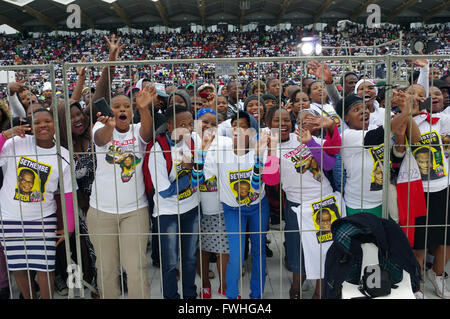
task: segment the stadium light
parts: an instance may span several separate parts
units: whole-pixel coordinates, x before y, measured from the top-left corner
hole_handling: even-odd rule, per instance
[[[104,2],[108,3],[112,3],[116,1],[117,0],[101,0]]]
[[[34,1],[32,0],[4,0],[4,2],[5,2],[16,5],[22,7]]]
[[[308,56],[315,55],[320,55],[322,52],[322,47],[319,40],[317,38],[313,37],[303,37],[301,42],[297,47],[298,55]]]
[[[76,0],[51,0],[54,2],[61,3],[59,4],[67,5],[75,1]]]

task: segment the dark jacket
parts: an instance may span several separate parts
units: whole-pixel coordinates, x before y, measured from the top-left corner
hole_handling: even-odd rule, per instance
[[[362,256],[361,244],[370,242],[375,244],[378,248],[379,262],[381,268],[386,270],[390,273],[392,284],[396,284],[403,279],[403,269],[410,274],[413,292],[418,291],[420,287],[421,271],[420,266],[414,254],[404,233],[398,225],[392,220],[378,218],[374,215],[369,213],[358,213],[335,221],[331,226],[331,230],[333,237],[333,243],[327,253],[325,264],[325,278],[324,297],[328,299],[334,299],[341,298],[342,283],[346,281],[353,284],[359,284],[361,272]]]

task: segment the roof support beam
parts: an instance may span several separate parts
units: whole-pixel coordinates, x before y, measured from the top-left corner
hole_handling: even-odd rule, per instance
[[[27,12],[28,13],[36,18],[40,21],[51,27],[53,30],[57,30],[58,28],[57,23],[52,19],[38,11],[28,5],[24,5],[23,7]]]
[[[121,18],[130,29],[132,27],[131,20],[127,13],[125,11],[117,2],[113,2],[112,4],[116,12]]]
[[[279,23],[284,14],[286,10],[290,5],[291,4],[291,0],[283,0],[283,4],[282,2],[280,9],[278,13],[277,19],[277,23]]]
[[[154,2],[156,7],[157,7],[159,13],[161,18],[162,19],[164,24],[167,29],[168,27],[168,21],[167,14],[164,7],[163,6],[160,1],[156,1],[158,2]]]
[[[206,11],[206,7],[205,0],[197,0],[197,5],[200,15],[202,22],[202,26],[205,27]]]
[[[392,10],[392,13],[387,16],[386,21],[389,22],[390,22],[395,18],[402,12],[409,7],[415,4],[418,0],[409,0],[405,2]]]
[[[317,12],[314,16],[313,18],[313,22],[314,24],[317,23],[320,17],[331,4],[332,4],[333,0],[326,0],[320,7]]]
[[[240,18],[239,16],[240,24],[240,28],[242,29],[245,16],[245,9],[242,9],[241,7],[240,12]]]
[[[423,22],[427,21],[435,15],[444,10],[448,7],[450,6],[450,0],[442,2],[440,5],[434,7],[427,12],[423,17]]]

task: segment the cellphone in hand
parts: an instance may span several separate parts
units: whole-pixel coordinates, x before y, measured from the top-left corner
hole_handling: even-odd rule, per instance
[[[94,104],[96,108],[100,113],[101,111],[102,116],[105,116],[114,117],[114,113],[112,111],[105,98],[103,97],[94,102]]]
[[[426,110],[430,111],[431,109],[432,100],[431,97],[429,97],[423,102],[419,102],[419,110]]]

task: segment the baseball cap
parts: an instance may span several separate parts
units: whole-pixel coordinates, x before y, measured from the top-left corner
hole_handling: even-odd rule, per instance
[[[154,83],[149,87],[154,86],[155,86],[156,90],[156,93],[161,97],[166,98],[170,96],[166,93],[165,86],[165,85],[161,83]]]
[[[210,88],[214,91],[215,89],[213,85],[209,83],[205,83],[203,84],[199,87],[197,91],[200,92],[206,89],[206,88]]]

